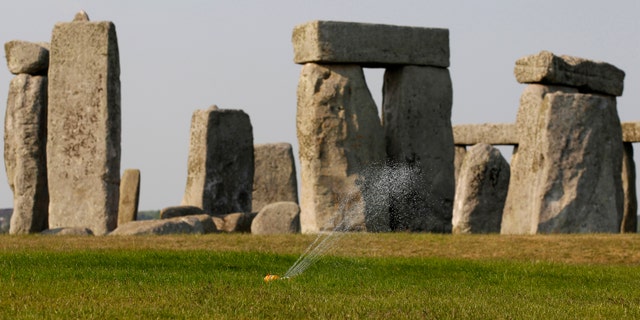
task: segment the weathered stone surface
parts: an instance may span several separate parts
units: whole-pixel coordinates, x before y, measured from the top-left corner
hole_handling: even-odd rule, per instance
[[[508,188],[510,173],[510,168],[508,163],[497,149],[488,144],[481,143],[470,147],[462,164],[460,176],[457,182],[452,222],[453,233],[499,233],[504,205]]]
[[[94,235],[92,231],[90,229],[77,227],[68,228],[60,227],[62,228],[46,229],[39,234],[44,235],[62,235],[83,236],[90,236]]]
[[[640,122],[622,122],[622,127],[623,141],[626,142],[640,142]]]
[[[294,50],[294,62],[299,64],[310,63],[334,64],[345,63],[351,63],[366,66],[407,65],[420,65],[444,67],[449,67],[449,29],[441,29],[347,22],[329,21],[312,21],[296,26],[293,31],[292,39]]]
[[[493,145],[514,145],[518,144],[517,128],[516,128],[515,124],[497,123],[486,123],[484,124],[466,124],[453,126],[454,143],[457,145],[473,145],[481,143],[485,143]]]
[[[527,188],[532,195],[531,200],[528,204],[530,217],[521,217],[532,222],[529,233],[556,233],[619,232],[623,211],[623,199],[621,175],[623,150],[621,129],[614,98],[610,96],[584,94],[550,93],[545,96],[541,109],[537,129],[538,145],[532,156],[531,176]],[[503,233],[515,233],[505,227],[505,221],[503,218]]]
[[[409,165],[417,169],[418,176],[413,180],[415,184],[409,193],[391,203],[390,218],[392,230],[403,230],[437,232],[451,232],[452,207],[455,190],[454,163],[454,146],[451,122],[452,92],[451,80],[447,69],[428,67],[407,66],[387,69],[384,79],[383,100],[383,116],[387,156],[395,162]]]
[[[637,233],[637,211],[638,207],[636,185],[636,174],[632,143],[626,142],[623,145],[624,150],[623,154],[622,171],[621,175],[624,195],[624,202],[623,217],[621,223],[621,233]]]
[[[140,170],[136,169],[126,169],[121,177],[118,216],[118,225],[136,220],[136,216],[138,211],[138,207],[140,190]]]
[[[166,219],[185,216],[194,215],[199,215],[205,213],[201,208],[193,206],[173,206],[171,207],[163,208],[160,212],[160,219]]]
[[[454,174],[456,185],[457,187],[461,167],[467,151],[465,145],[456,145],[454,148]]]
[[[362,68],[355,65],[321,65],[310,63],[303,66],[298,87],[297,122],[297,132],[301,169],[301,195],[300,199],[301,211],[301,232],[306,233],[313,233],[323,230],[332,230],[341,220],[339,215],[347,213],[338,211],[343,201],[351,217],[360,216],[357,220],[364,224],[366,211],[355,182],[362,177],[358,174],[371,163],[381,162],[384,158],[384,147],[383,132],[376,106],[366,85]],[[352,229],[364,229],[365,225],[354,225]]]
[[[300,208],[296,202],[276,202],[263,207],[253,220],[251,226],[251,234],[275,234],[300,233]]]
[[[75,14],[73,21],[76,22],[86,22],[90,21],[88,14],[83,10],[82,10]]]
[[[53,31],[50,54],[47,158],[49,189],[50,193],[49,228],[66,227],[88,227],[97,235],[104,235],[117,225],[120,176],[120,150],[121,122],[119,66],[118,47],[115,26],[110,22],[71,22],[56,24]]]
[[[229,110],[213,107],[206,110],[196,110],[192,116],[187,182],[182,204],[199,207],[209,214],[218,215],[234,212],[251,212],[252,190],[254,174],[254,160],[252,127],[248,115],[241,110]]]
[[[44,75],[46,76],[49,64],[49,48],[47,43],[35,43],[17,40],[7,42],[4,46],[8,69],[11,73],[16,74]]]
[[[532,205],[535,199],[532,189],[532,182],[536,180],[538,168],[534,163],[534,157],[538,155],[538,121],[543,100],[546,95],[555,92],[577,93],[577,89],[568,87],[531,84],[526,87],[521,95],[519,108],[516,120],[516,127],[518,131],[519,143],[514,149],[511,161],[511,174],[501,227],[501,233],[512,234],[535,234],[537,230],[537,218]]]
[[[4,156],[6,172],[10,188],[13,192],[13,201],[14,209],[10,224],[10,234],[18,234],[38,232],[48,228],[48,213],[49,197],[47,179],[46,148],[47,132],[47,76],[32,76],[25,74],[19,74],[10,83],[5,121],[4,144]]]
[[[179,217],[168,219],[133,221],[123,224],[109,234],[110,235],[156,235],[179,234],[205,234],[205,226],[203,226],[203,220],[197,216],[187,216],[185,217]],[[208,221],[212,221],[209,217]],[[208,228],[212,228],[210,224]]]
[[[215,223],[217,230],[224,232],[242,232],[246,233],[251,232],[251,228],[252,222],[256,215],[252,213],[230,213],[230,214],[215,216],[213,218],[213,222]]]
[[[296,176],[295,163],[291,144],[287,143],[275,143],[273,144],[259,144],[254,146],[254,173],[252,203],[252,212],[258,212],[265,206],[271,203],[284,201],[288,201],[298,203],[297,180]]]
[[[550,52],[546,51],[541,51],[540,53],[524,57],[517,60],[514,72],[518,82],[523,83],[536,83],[567,86],[579,88],[581,92],[590,93],[599,93],[617,96],[622,96],[625,72],[608,63],[589,60],[581,58],[563,55],[564,56],[557,56]]]

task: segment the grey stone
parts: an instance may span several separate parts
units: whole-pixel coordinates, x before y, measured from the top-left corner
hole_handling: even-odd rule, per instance
[[[589,60],[581,58],[563,55],[564,56],[557,56],[550,52],[546,51],[541,51],[540,53],[524,57],[517,60],[514,72],[518,82],[523,83],[536,83],[567,86],[579,88],[581,92],[588,93],[600,93],[609,95],[622,96],[625,73],[613,65],[603,62]]]
[[[452,221],[453,233],[499,233],[504,205],[508,188],[510,173],[510,168],[508,163],[497,149],[488,144],[481,143],[470,147],[462,164],[460,176],[457,182]]]
[[[25,74],[19,74],[10,83],[5,121],[4,144],[4,156],[6,172],[10,188],[13,192],[13,201],[14,209],[10,224],[10,234],[18,234],[38,232],[48,228],[48,212],[49,198],[47,178],[46,150],[47,130],[47,76],[33,76]]]
[[[276,202],[263,207],[253,220],[251,226],[251,234],[277,234],[300,233],[300,208],[296,202]]]
[[[71,22],[56,24],[53,30],[50,57],[48,94],[49,94],[47,156],[48,177],[50,194],[49,217],[49,228],[66,227],[88,227],[97,235],[103,235],[117,226],[120,176],[120,151],[121,123],[119,54],[115,26],[110,22]]]
[[[362,68],[355,65],[322,65],[310,63],[303,66],[297,92],[298,99],[297,112],[297,132],[301,170],[301,192],[300,196],[301,214],[301,232],[306,233],[313,233],[325,230],[331,230],[345,221],[346,216],[352,221],[350,229],[365,229],[366,209],[360,196],[360,191],[356,184],[356,180],[361,178],[359,173],[372,163],[381,162],[384,158],[384,145],[383,132],[376,106],[366,85]]]
[[[449,67],[449,29],[443,29],[399,26],[376,24],[330,21],[312,21],[296,26],[293,31],[292,39],[294,50],[294,62],[299,64],[310,63],[335,64],[344,63],[373,67],[391,65],[421,65],[445,67]]]
[[[48,229],[41,232],[40,234],[43,235],[59,235],[64,236],[62,235],[79,236],[92,236],[94,235],[92,231],[90,229],[77,227],[67,228],[62,227],[60,228]]]
[[[461,167],[467,152],[466,147],[465,145],[456,145],[454,148],[454,174],[456,185],[457,187]]]
[[[622,122],[622,127],[623,141],[626,142],[640,142],[640,122]]]
[[[246,233],[251,232],[251,228],[252,222],[256,215],[252,213],[238,213],[231,213],[224,215],[214,216],[213,220],[216,226],[217,230],[224,232],[241,232]]]
[[[8,69],[11,73],[15,74],[46,75],[48,70],[49,62],[49,48],[47,43],[35,43],[17,40],[7,42],[4,46]]]
[[[568,87],[531,84],[526,87],[521,95],[519,108],[516,120],[516,127],[518,131],[519,143],[514,149],[511,161],[511,174],[509,188],[505,205],[501,227],[501,233],[512,234],[535,234],[537,230],[537,216],[534,212],[532,204],[536,201],[534,195],[531,191],[532,187],[532,182],[536,180],[539,169],[534,163],[534,158],[538,153],[538,140],[539,134],[538,121],[543,100],[546,95],[555,92],[577,93],[577,89]]]
[[[186,190],[181,205],[188,205],[202,208],[207,214],[218,215],[234,212],[251,212],[252,188],[254,176],[253,134],[249,116],[241,110],[231,110],[212,108],[206,110],[196,110],[192,118]]]
[[[133,221],[124,224],[112,231],[109,235],[157,235],[180,234],[205,234],[205,228],[202,223],[202,220],[196,216],[187,216],[185,217],[179,217],[168,219],[153,220]]]
[[[160,212],[160,219],[165,219],[185,216],[194,215],[198,215],[206,213],[200,208],[193,206],[173,206],[171,207],[163,208]]]
[[[284,201],[288,201],[298,203],[297,180],[296,176],[295,163],[291,144],[287,143],[275,143],[273,144],[259,144],[254,146],[254,173],[252,203],[252,212],[258,212],[265,206],[271,203]]]
[[[84,10],[80,10],[74,17],[73,22],[89,22],[90,20],[88,15]]]
[[[140,170],[136,169],[126,169],[123,174],[120,183],[118,217],[118,225],[136,220],[138,209],[140,189]]]
[[[457,145],[474,145],[480,143],[485,143],[493,145],[518,145],[518,139],[516,124],[496,123],[486,123],[484,124],[471,124],[457,125],[453,126],[454,143]]]
[[[624,197],[624,204],[623,217],[621,223],[621,233],[637,233],[637,208],[638,210],[636,183],[636,172],[634,158],[633,147],[632,143],[624,142],[623,147],[624,149],[622,167],[622,175],[621,173]]]
[[[610,96],[587,94],[550,93],[546,95],[542,104],[538,125],[538,141],[536,149],[532,154],[531,179],[528,183],[527,190],[532,196],[528,206],[532,209],[522,218],[531,222],[529,233],[555,233],[620,232],[620,224],[623,214],[623,195],[621,178],[623,153],[621,128],[616,108],[615,98]],[[504,218],[502,232],[507,231]]]
[[[452,206],[455,191],[454,162],[454,145],[451,121],[452,95],[452,86],[448,69],[429,67],[408,66],[387,69],[384,78],[383,101],[383,116],[387,156],[392,161],[411,166],[416,169],[417,176],[412,180],[414,184],[408,193],[392,201],[390,211],[391,228],[395,230],[403,230],[451,233]]]

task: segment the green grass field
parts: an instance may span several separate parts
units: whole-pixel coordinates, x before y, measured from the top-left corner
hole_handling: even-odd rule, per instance
[[[245,319],[276,318],[280,319],[409,318],[485,318],[546,319],[586,318],[609,319],[640,318],[640,235],[530,236],[465,236],[414,234],[353,234],[343,237],[333,250],[298,277],[265,283],[262,278],[268,273],[284,274],[314,237],[305,235],[271,236],[231,235],[218,234],[202,236],[128,237],[78,237],[0,236],[0,319],[129,319],[133,318],[154,319]]]

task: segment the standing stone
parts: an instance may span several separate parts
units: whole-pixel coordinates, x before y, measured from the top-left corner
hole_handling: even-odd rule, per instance
[[[10,223],[10,234],[16,234],[39,232],[48,228],[48,213],[49,197],[47,183],[46,147],[47,133],[47,76],[32,76],[25,74],[20,74],[13,79],[10,84],[6,114],[5,118],[4,155],[6,172],[10,187],[14,195],[14,208]]]
[[[465,157],[467,153],[467,149],[465,145],[455,145],[454,150],[454,177],[456,185],[457,186],[461,168]]]
[[[510,173],[510,168],[508,163],[501,154],[499,150],[490,145],[481,143],[470,147],[460,169],[460,176],[457,182],[452,223],[453,233],[499,233],[503,210],[508,188]]]
[[[72,22],[56,24],[53,30],[50,56],[47,161],[50,196],[49,219],[50,228],[67,227],[87,227],[97,235],[102,235],[114,229],[117,223],[120,176],[120,139],[121,135],[120,74],[118,47],[115,26],[110,22]]]
[[[291,202],[298,203],[297,183],[295,165],[291,143],[275,143],[273,144],[259,144],[254,146],[254,173],[252,203],[252,212],[258,212],[265,206],[271,203],[286,201]]]
[[[251,224],[251,234],[279,234],[296,233],[300,232],[300,208],[296,202],[276,202],[263,207],[253,220]]]
[[[620,231],[623,233],[637,233],[637,212],[638,206],[637,202],[636,179],[636,175],[635,164],[633,154],[633,147],[632,143],[626,142],[622,145],[624,149],[622,167],[622,178],[624,198],[624,206],[622,222]]]
[[[372,163],[381,162],[384,158],[384,146],[383,133],[376,106],[366,85],[362,68],[356,65],[323,65],[308,63],[303,66],[298,87],[297,120],[297,131],[301,168],[301,229],[303,233],[312,233],[324,230],[331,230],[340,225],[345,226],[351,230],[366,230],[367,210],[355,181],[362,177],[359,173]]]
[[[7,42],[4,46],[8,69],[11,73],[16,74],[46,75],[47,73],[49,62],[49,45],[45,43],[35,43],[17,40]]]
[[[533,201],[529,204],[533,207],[535,233],[559,233],[620,232],[620,223],[623,213],[623,199],[621,175],[622,169],[622,134],[614,97],[601,95],[553,93],[546,95],[542,105],[538,124],[539,140],[538,147],[533,155],[533,170],[536,174],[530,183],[529,192],[533,194]]]
[[[538,140],[539,134],[538,122],[542,103],[546,95],[556,92],[577,93],[577,89],[563,86],[549,86],[537,84],[531,84],[526,87],[521,95],[519,108],[516,119],[516,124],[519,143],[514,149],[511,161],[511,173],[510,182],[504,209],[501,227],[501,233],[508,234],[535,234],[537,230],[538,213],[535,212],[533,204],[535,199],[532,189],[532,182],[536,180],[539,169],[533,160],[538,150]]]
[[[447,69],[431,67],[406,66],[387,69],[384,79],[383,106],[383,116],[387,155],[392,161],[414,167],[418,173],[410,192],[392,202],[390,210],[390,219],[392,230],[403,230],[451,233],[452,206],[455,191],[454,170],[454,146],[451,122],[452,92],[451,80]]]
[[[120,186],[120,191],[118,215],[118,226],[131,221],[135,221],[138,210],[139,197],[140,191],[140,170],[136,169],[126,169],[123,174]]]
[[[234,212],[251,212],[252,194],[252,188],[254,176],[254,165],[253,134],[249,116],[241,110],[224,110],[213,106],[207,110],[196,110],[193,114],[191,125],[191,131],[186,190],[181,205],[188,205],[202,208],[205,213],[212,215],[221,215]]]

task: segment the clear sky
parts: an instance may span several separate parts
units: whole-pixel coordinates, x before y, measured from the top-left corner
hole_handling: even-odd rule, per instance
[[[513,73],[514,62],[520,57],[544,50],[608,62],[626,71],[624,95],[618,99],[618,113],[623,121],[640,121],[640,0],[609,1],[594,0],[482,1],[419,0],[367,1],[327,0],[245,0],[223,1],[195,0],[168,1],[156,0],[17,0],[0,2],[0,43],[12,40],[50,41],[51,31],[57,21],[71,21],[77,11],[84,9],[93,21],[108,20],[115,22],[119,42],[122,92],[122,146],[121,169],[136,168],[141,170],[140,210],[151,210],[180,204],[186,183],[190,120],[193,111],[215,104],[222,108],[243,109],[251,117],[255,143],[292,142],[297,157],[297,146],[295,122],[297,83],[301,66],[294,64],[290,38],[293,26],[312,20],[333,20],[444,28],[450,29],[451,71],[454,97],[452,119],[453,124],[515,121],[520,95],[525,86],[516,82]],[[380,103],[383,69],[368,69],[366,73],[368,84],[375,100]],[[12,197],[4,170],[0,170],[0,208],[12,207]],[[7,90],[12,76],[5,67],[0,70],[0,100],[6,107]],[[4,123],[5,106],[0,113],[0,122]],[[502,149],[508,159],[510,150]]]

